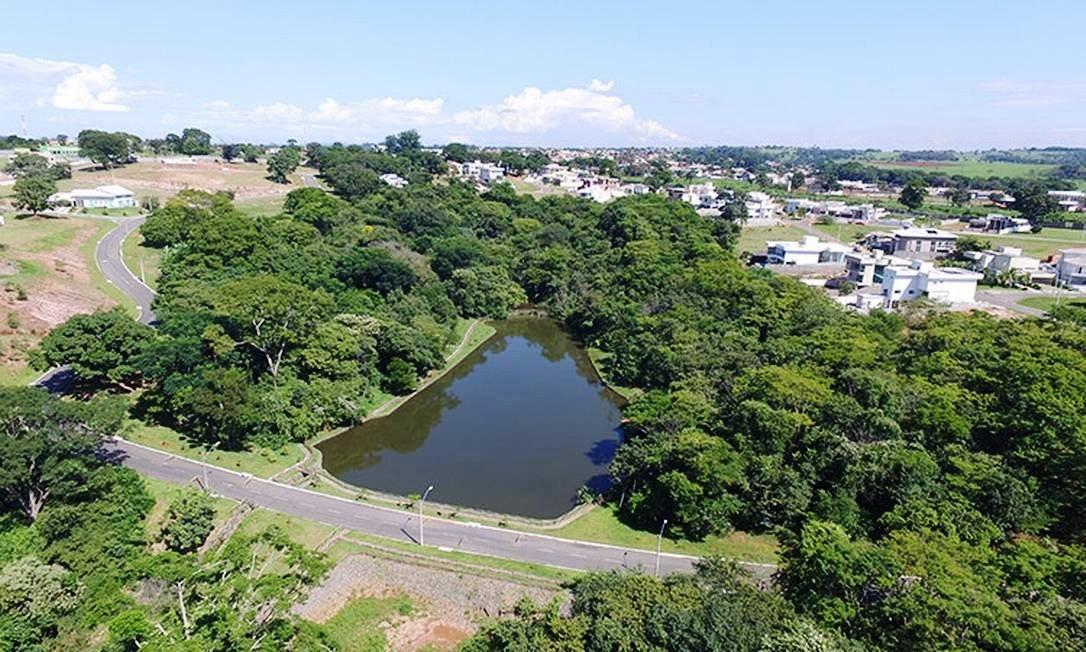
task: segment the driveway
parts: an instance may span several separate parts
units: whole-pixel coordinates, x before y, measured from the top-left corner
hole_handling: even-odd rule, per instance
[[[133,274],[124,263],[121,251],[124,240],[144,222],[145,218],[122,218],[117,221],[117,226],[106,234],[98,243],[96,250],[96,263],[108,281],[116,286],[136,303],[139,314],[138,320],[144,324],[152,324],[156,319],[151,306],[156,293]]]

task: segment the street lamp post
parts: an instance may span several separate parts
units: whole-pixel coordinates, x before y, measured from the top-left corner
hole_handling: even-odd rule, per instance
[[[655,566],[655,576],[659,578],[660,566],[660,562],[662,541],[662,537],[668,521],[664,518],[658,535],[657,544]]]
[[[207,457],[209,453],[217,448],[220,442],[217,442],[209,448],[205,448],[203,452],[203,486],[205,493],[210,493],[210,492]]]
[[[419,501],[419,545],[424,546],[424,527],[423,504],[429,493],[434,489],[433,485],[430,485],[421,497]]]

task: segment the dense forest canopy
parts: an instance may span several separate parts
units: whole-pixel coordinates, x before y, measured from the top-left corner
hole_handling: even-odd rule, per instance
[[[394,154],[353,147],[307,146],[306,156],[334,191],[294,189],[277,217],[252,217],[237,210],[227,196],[185,190],[153,214],[142,230],[147,244],[167,248],[156,309],[162,321],[156,331],[130,323],[117,312],[75,318],[46,339],[39,354],[45,363],[71,362],[86,389],[141,387],[138,412],[201,441],[232,447],[306,439],[323,428],[357,422],[379,392],[409,392],[417,378],[438,366],[461,318],[499,318],[526,301],[544,308],[581,340],[608,353],[607,378],[643,391],[626,409],[626,437],[611,467],[610,499],[627,522],[654,532],[666,518],[668,536],[697,539],[735,529],[778,533],[784,549],[775,589],[757,590],[713,562],[693,578],[656,579],[594,574],[578,585],[572,616],[524,605],[518,619],[484,631],[468,649],[782,649],[1066,649],[1085,640],[1086,600],[1086,334],[1076,316],[1055,320],[1001,320],[980,314],[850,314],[795,280],[742,266],[734,254],[737,224],[701,218],[690,206],[655,195],[624,198],[604,205],[569,197],[530,198],[501,183],[485,191],[439,176],[444,162],[409,138],[394,138]],[[394,171],[412,182],[397,190],[376,177]]]

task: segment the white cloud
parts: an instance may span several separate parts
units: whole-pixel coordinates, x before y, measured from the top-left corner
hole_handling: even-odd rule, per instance
[[[519,93],[507,97],[499,104],[458,112],[454,117],[455,123],[482,131],[501,131],[515,133],[540,133],[571,124],[582,123],[615,132],[626,131],[638,134],[647,139],[681,140],[681,136],[658,122],[638,118],[632,106],[616,96],[608,94],[598,89],[614,87],[612,82],[604,83],[594,80],[588,88],[570,88],[546,91],[530,86]]]
[[[309,114],[310,120],[320,123],[335,123],[368,126],[422,126],[442,123],[446,121],[443,111],[443,98],[427,99],[416,98],[404,100],[387,97],[344,104],[330,98],[321,103],[315,112]]]
[[[97,66],[80,63],[21,57],[11,53],[0,53],[0,82],[23,91],[30,96],[51,93],[48,103],[57,109],[109,112],[127,111],[128,107],[122,103],[126,93],[120,87],[115,70],[111,66],[103,64]],[[37,102],[44,104],[45,100],[42,96]]]
[[[266,123],[298,122],[303,117],[305,112],[302,108],[292,104],[279,102],[268,105],[259,105],[247,111],[242,112],[243,117],[255,122]]]
[[[498,103],[454,112],[446,111],[444,98],[420,98],[402,99],[387,97],[344,102],[331,98],[326,99],[310,110],[294,104],[280,102],[244,109],[219,100],[202,104],[207,119],[234,126],[312,128],[329,134],[376,137],[400,129],[426,127],[443,127],[457,135],[456,141],[469,141],[472,133],[542,134],[556,129],[586,127],[618,134],[627,134],[645,142],[674,141],[682,140],[680,135],[658,122],[638,117],[630,104],[609,93],[615,82],[594,80],[585,88],[575,87],[549,91],[528,87]]]

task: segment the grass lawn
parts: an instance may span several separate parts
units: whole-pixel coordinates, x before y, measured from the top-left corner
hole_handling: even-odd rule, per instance
[[[129,208],[116,208],[112,209],[108,208],[84,208],[73,212],[72,215],[90,215],[116,217],[134,217],[140,215],[142,211],[137,207]]]
[[[1022,178],[1042,178],[1055,170],[1056,166],[1051,164],[1035,163],[993,162],[969,158],[956,161],[866,161],[874,166],[889,169],[902,169],[955,174],[971,177],[986,178],[993,177]]]
[[[977,234],[981,240],[989,240],[994,247],[1002,245],[1022,248],[1024,255],[1040,258],[1045,258],[1055,253],[1060,249],[1086,247],[1086,231],[1082,230],[1046,227],[1039,233],[999,235]]]
[[[657,538],[656,533],[637,530],[626,525],[619,520],[611,506],[603,506],[594,509],[559,530],[540,531],[553,536],[602,543],[631,548],[655,550]],[[711,537],[699,542],[664,539],[661,547],[664,552],[702,556],[719,555],[737,560],[770,563],[776,563],[778,546],[776,539],[769,535],[755,535],[739,532],[734,532],[727,535]]]
[[[310,549],[315,549],[331,535],[337,529],[331,526],[262,508],[257,508],[247,515],[238,528],[237,532],[252,536],[260,533],[272,526],[278,526],[292,541]]]
[[[872,232],[880,231],[889,232],[888,228],[876,225],[860,225],[841,223],[836,224],[813,224],[812,228],[830,238],[835,238],[846,244],[850,244],[856,242],[867,235]]]
[[[381,598],[371,597],[357,597],[352,599],[334,616],[321,626],[336,644],[336,648],[342,652],[382,652],[387,649],[388,643],[386,636],[381,626],[397,616],[409,616],[415,609],[408,596],[398,596]]]
[[[143,479],[148,492],[155,499],[155,504],[152,508],[145,523],[145,532],[150,539],[156,537],[164,522],[170,502],[184,491],[184,487],[144,476]],[[218,497],[212,499],[215,510],[215,524],[220,523],[227,517],[237,504],[234,500]]]
[[[146,247],[142,245],[143,237],[138,229],[126,238],[122,245],[122,255],[125,263],[132,273],[141,278],[151,289],[157,289],[157,281],[161,272],[160,268],[163,250],[158,248]]]
[[[278,450],[255,448],[244,451],[231,451],[213,450],[207,456],[207,463],[236,471],[250,473],[257,477],[267,478],[299,461],[304,457],[300,446],[292,444]],[[203,460],[204,447],[188,442],[180,433],[165,427],[145,424],[135,420],[130,420],[121,435],[130,441],[162,450],[190,459]]]
[[[743,227],[741,231],[736,249],[738,253],[746,252],[755,253],[765,253],[766,242],[772,240],[784,240],[799,241],[807,232],[802,229],[794,226],[784,225],[780,226],[761,226]]]
[[[33,217],[28,216],[15,218],[8,216],[6,223],[0,230],[0,244],[10,250],[22,252],[44,252],[70,244],[83,227],[80,222],[65,218]]]
[[[1053,296],[1044,296],[1028,297],[1017,302],[1021,305],[1046,311],[1049,311],[1057,305],[1065,305],[1080,308],[1086,310],[1086,299],[1063,295],[1059,297]]]
[[[254,217],[261,216],[272,216],[280,214],[282,211],[284,200],[284,196],[271,196],[269,197],[249,198],[237,200],[235,203],[236,208],[241,212]]]

